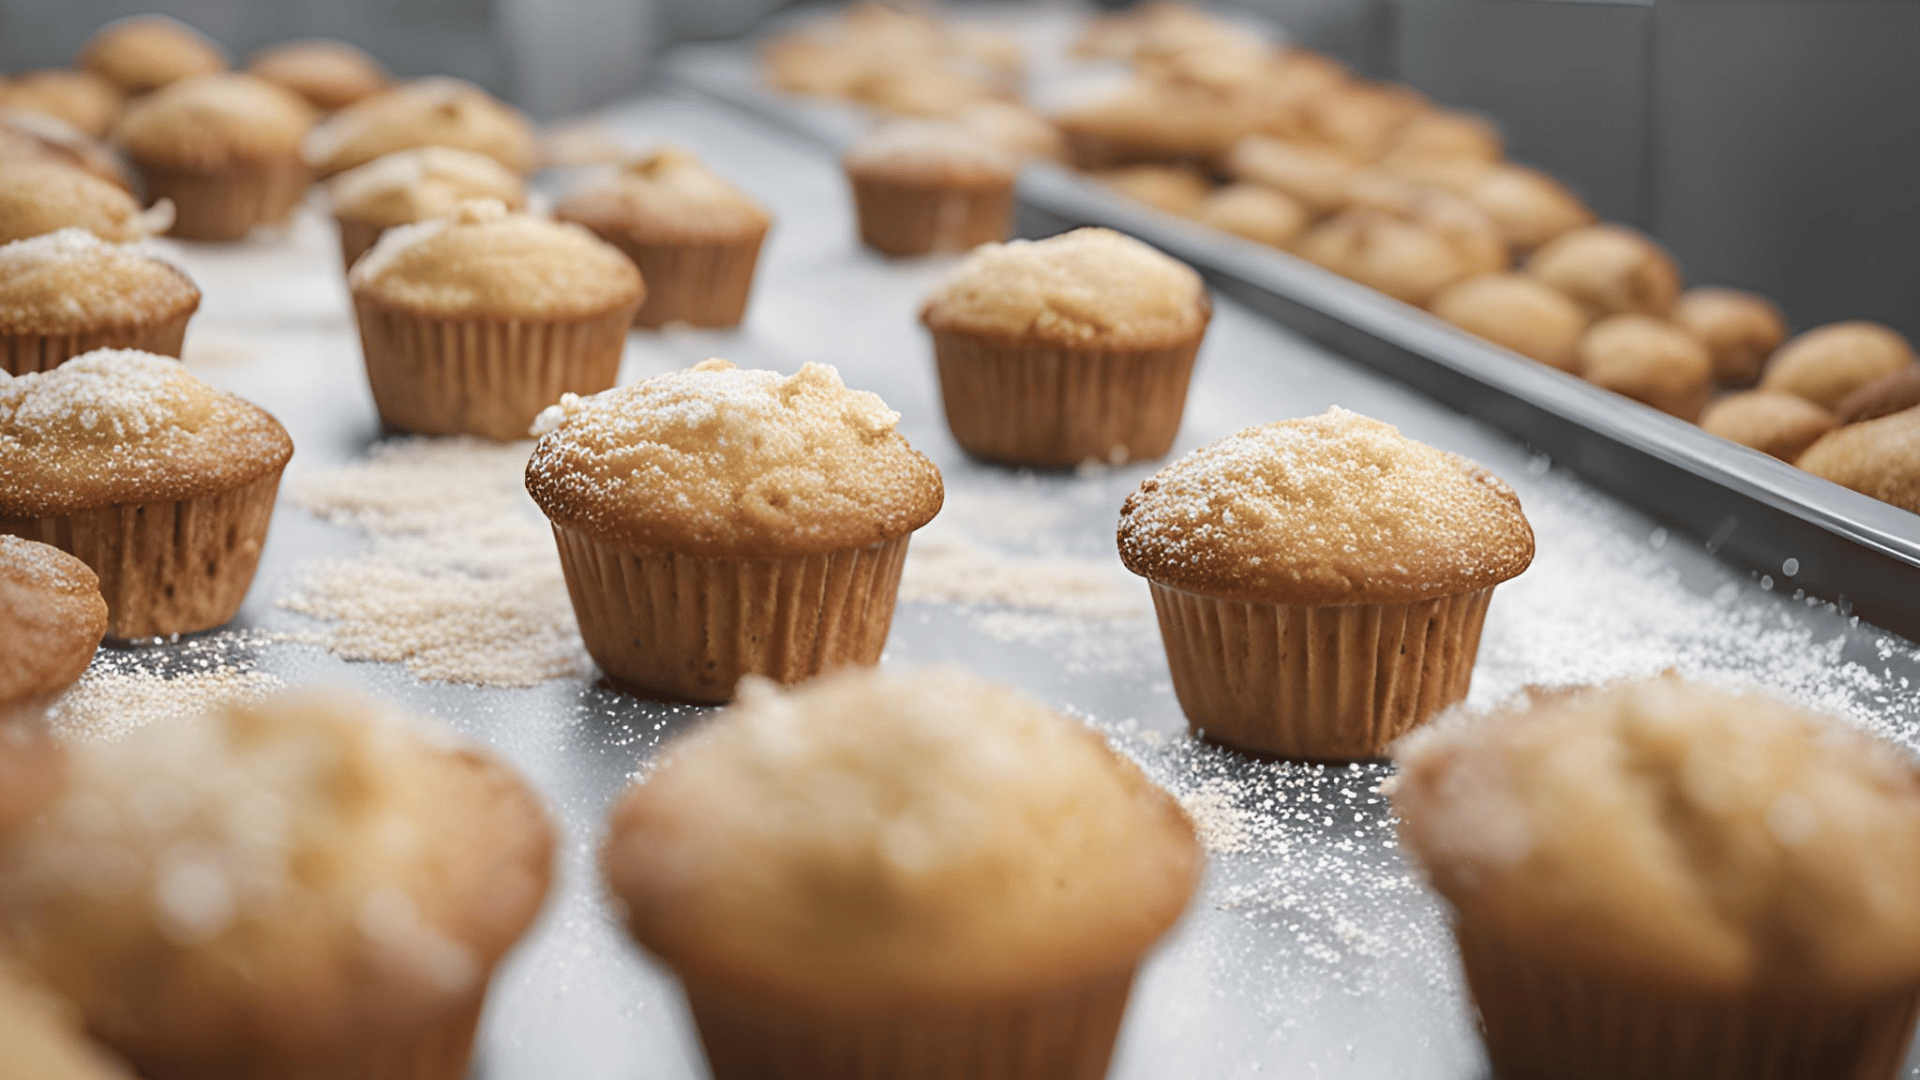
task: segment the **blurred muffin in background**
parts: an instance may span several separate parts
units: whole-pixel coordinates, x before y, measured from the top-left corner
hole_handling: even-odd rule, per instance
[[[1909,365],[1863,384],[1843,398],[1834,410],[1835,419],[1843,425],[1882,417],[1920,405],[1920,365]]]
[[[104,242],[83,229],[70,228],[0,246],[0,370],[15,375],[50,369],[73,357],[102,348],[134,349],[171,357],[179,357],[188,321],[198,308],[202,296],[192,280],[174,265],[130,247]]]
[[[1794,463],[1810,445],[1837,426],[1835,415],[1797,395],[1781,391],[1749,390],[1727,396],[1709,404],[1699,417],[1699,424],[1706,431],[1788,462]]]
[[[0,243],[7,243],[73,227],[82,228],[109,242],[131,242],[166,230],[173,220],[173,204],[164,201],[145,213],[125,189],[80,169],[48,160],[0,161]]]
[[[1299,201],[1277,190],[1257,184],[1241,182],[1227,185],[1210,194],[1195,213],[1197,219],[1215,228],[1268,246],[1285,249],[1291,247],[1311,222],[1309,212]]]
[[[1590,327],[1578,343],[1579,374],[1588,381],[1690,422],[1699,417],[1712,391],[1712,363],[1706,349],[1690,333],[1672,323],[1649,315],[1623,314],[1604,317]]]
[[[852,191],[860,239],[870,247],[891,256],[915,256],[941,251],[966,251],[983,244],[1004,240],[1012,232],[1015,187],[1020,165],[1015,155],[957,125],[926,121],[894,121],[874,128],[849,148],[842,160]]]
[[[134,178],[118,155],[59,118],[40,112],[0,104],[0,162],[38,160],[79,168],[130,192],[134,190]]]
[[[1025,106],[1004,101],[989,100],[970,103],[953,116],[954,122],[978,136],[1024,158],[1062,159],[1065,154],[1065,143],[1060,131],[1042,115]]]
[[[51,735],[43,715],[48,705],[78,681],[90,663],[107,629],[108,608],[100,593],[97,575],[84,563],[56,547],[0,533],[0,637],[8,646],[0,651],[0,844],[39,813],[56,795],[64,778],[64,752]],[[0,1016],[0,1042],[12,1055],[16,1048],[5,1040],[6,1020]],[[26,1080],[37,1080],[37,1076],[6,1071],[1,1074]]]
[[[1258,184],[1280,191],[1296,200],[1314,215],[1332,214],[1346,207],[1355,181],[1361,171],[1360,167],[1334,151],[1325,148],[1301,145],[1269,136],[1250,136],[1235,143],[1225,157],[1224,170],[1237,180]]]
[[[448,146],[487,155],[518,174],[530,173],[539,165],[539,148],[533,127],[523,114],[470,83],[449,77],[431,77],[404,82],[345,107],[312,129],[302,150],[307,161],[323,179],[396,151],[431,145]]]
[[[163,15],[147,14],[116,20],[101,28],[85,42],[76,58],[77,67],[105,78],[130,95],[145,94],[190,77],[227,71],[231,64],[225,51],[207,36],[182,21]]]
[[[1681,291],[1681,274],[1671,258],[1660,246],[1637,231],[1619,225],[1595,225],[1563,233],[1534,252],[1525,265],[1526,272],[1549,284],[1581,305],[1594,318],[1623,313],[1665,317]]]
[[[1223,94],[1207,88],[1162,84],[1138,79],[1072,103],[1054,113],[1051,117],[1066,141],[1069,160],[1082,169],[1101,169],[1133,164],[1179,163],[1206,165],[1222,157],[1243,138],[1258,131],[1266,111],[1259,102],[1245,95]]]
[[[1351,82],[1308,99],[1301,114],[1302,128],[1297,135],[1304,141],[1331,149],[1357,164],[1371,164],[1384,158],[1403,130],[1430,107],[1423,98],[1410,88],[1390,84]]]
[[[1537,279],[1518,273],[1499,272],[1479,275],[1451,285],[1436,295],[1429,306],[1434,314],[1478,336],[1540,362],[1565,371],[1576,371],[1579,364],[1577,346],[1589,323],[1584,312],[1568,298]]]
[[[1779,309],[1770,300],[1755,294],[1729,288],[1698,287],[1685,291],[1675,302],[1670,317],[1704,344],[1713,358],[1716,381],[1729,386],[1750,386],[1758,379],[1763,365],[1786,338],[1787,328]]]
[[[1443,288],[1488,269],[1446,234],[1428,224],[1374,209],[1353,209],[1342,213],[1308,231],[1295,246],[1298,254],[1318,265],[1411,305],[1424,306]]]
[[[1878,378],[1903,371],[1916,361],[1912,346],[1901,334],[1881,324],[1864,321],[1846,321],[1819,326],[1790,340],[1769,359],[1760,378],[1760,387],[1794,393],[1828,409],[1836,408],[1847,395]]]
[[[150,196],[169,198],[177,209],[172,234],[185,240],[240,241],[256,226],[283,223],[304,196],[312,177],[299,149],[316,116],[303,98],[266,81],[247,74],[218,74],[183,79],[133,103],[118,121],[115,134],[140,172]]]
[[[1920,515],[1920,407],[1840,427],[1819,438],[1795,463],[1802,469],[1853,490]]]
[[[1215,188],[1208,178],[1193,168],[1179,165],[1132,165],[1105,171],[1095,174],[1102,184],[1130,198],[1164,212],[1183,217],[1195,217]]]
[[[1497,128],[1486,120],[1468,113],[1444,109],[1432,109],[1416,115],[1397,131],[1383,159],[1383,163],[1457,160],[1462,159],[1494,163],[1501,161],[1504,151],[1504,141]]]
[[[321,112],[333,112],[351,105],[384,89],[392,83],[392,77],[382,65],[362,49],[342,41],[331,39],[302,39],[281,43],[255,52],[249,59],[247,72],[298,94]]]
[[[451,213],[461,202],[476,198],[496,199],[512,210],[525,209],[527,193],[523,178],[485,155],[443,146],[424,146],[392,153],[335,176],[327,185],[334,218],[339,229],[343,263],[348,269],[387,229]]]
[[[1526,254],[1570,232],[1592,224],[1597,219],[1584,203],[1561,183],[1536,170],[1502,163],[1468,177],[1454,179],[1430,172],[1430,181],[1450,187],[1461,182],[1457,189],[1492,219],[1507,244],[1518,254]]]
[[[36,111],[62,120],[91,139],[105,139],[124,101],[124,95],[117,84],[93,72],[51,69],[18,73],[0,79],[0,108],[12,108]]]

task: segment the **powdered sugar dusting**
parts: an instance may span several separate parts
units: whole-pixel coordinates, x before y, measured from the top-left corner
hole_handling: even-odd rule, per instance
[[[251,655],[260,641],[257,635],[229,632],[193,639],[163,651],[102,650],[80,681],[50,708],[48,720],[57,736],[68,743],[113,742],[151,725],[178,723],[216,708],[260,700],[283,684],[277,676],[258,669]]]
[[[199,292],[183,272],[139,247],[106,243],[82,228],[68,228],[0,246],[0,327],[39,332],[142,324],[171,316],[198,303]]]

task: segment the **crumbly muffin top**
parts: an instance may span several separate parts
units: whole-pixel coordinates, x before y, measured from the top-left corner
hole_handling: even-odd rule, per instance
[[[0,161],[0,244],[50,233],[71,226],[85,229],[106,240],[120,242],[142,239],[149,234],[148,221],[131,195],[121,188],[79,168],[45,161]]]
[[[1143,482],[1122,507],[1118,531],[1120,557],[1132,572],[1169,587],[1230,600],[1300,605],[1405,603],[1485,589],[1522,572],[1534,557],[1533,535],[1513,489],[1469,460],[1405,438],[1391,425],[1335,407],[1321,415],[1251,427],[1190,453]]]
[[[0,106],[35,111],[63,121],[90,138],[104,138],[122,105],[123,94],[115,84],[94,73],[54,69],[23,72],[0,80]]]
[[[1876,419],[1850,424],[1828,433],[1812,444],[1797,460],[1797,467],[1861,493],[1920,515],[1920,408],[1912,408]]]
[[[1669,255],[1655,243],[1632,229],[1613,225],[1596,225],[1567,231],[1544,245],[1527,261],[1525,270],[1569,296],[1595,317],[1616,314],[1666,315],[1680,292],[1681,274]]]
[[[194,311],[201,295],[189,277],[173,265],[136,249],[102,241],[82,228],[69,228],[0,246],[0,334],[60,334],[109,327],[150,325]]]
[[[175,360],[130,350],[95,350],[48,371],[0,379],[0,458],[9,464],[0,478],[0,515],[43,517],[64,515],[82,508],[179,500],[230,488],[283,467],[293,451],[291,441],[277,420],[250,403],[200,382]]]
[[[586,225],[602,235],[626,236],[640,242],[685,239],[729,240],[764,234],[772,219],[761,205],[707,167],[689,151],[668,146],[592,180],[570,193],[558,206],[559,217]]]
[[[863,546],[905,535],[935,517],[945,494],[938,469],[894,430],[900,417],[875,394],[848,389],[831,366],[809,363],[791,377],[708,359],[692,368],[586,397],[568,394],[535,421],[536,446],[526,471],[528,490],[550,518],[612,544],[724,557],[789,557]]]
[[[533,129],[524,115],[470,83],[444,76],[409,81],[364,99],[334,114],[309,134],[304,150],[307,160],[324,176],[330,176],[399,150],[428,145],[450,146],[487,155],[517,173],[530,173],[537,164],[537,143]]]
[[[1087,347],[1148,348],[1176,345],[1202,333],[1212,312],[1207,292],[1197,272],[1137,240],[1103,228],[1084,228],[1039,241],[1018,240],[978,247],[924,302],[920,317],[929,327]]]
[[[14,709],[61,692],[79,679],[106,631],[108,612],[95,574],[84,562],[54,547],[0,533],[0,639],[10,643],[0,654],[0,742],[9,737],[4,723]]]
[[[440,146],[423,146],[391,153],[336,176],[327,186],[334,213],[339,217],[386,228],[416,222],[450,213],[468,199],[494,199],[517,211],[526,205],[526,188],[522,178],[490,157],[470,151]]]
[[[623,253],[577,225],[510,211],[495,199],[464,202],[449,214],[388,230],[348,273],[353,294],[442,317],[562,319],[592,316],[639,303],[645,292],[639,271]]]
[[[296,156],[315,117],[312,107],[294,93],[253,75],[225,73],[182,79],[132,103],[117,123],[117,138],[137,162],[194,171],[215,171],[243,162]]]
[[[138,1056],[172,1056],[257,1040],[282,1051],[322,1046],[382,1028],[404,1028],[466,996],[519,935],[541,903],[550,873],[552,836],[534,796],[504,765],[358,697],[307,693],[141,729],[120,742],[72,747],[67,789],[38,823],[22,831],[0,858],[0,936],[37,975],[77,1005],[100,1036]]]
[[[1881,324],[1864,321],[1845,321],[1814,328],[1790,340],[1769,359],[1759,381],[1762,387],[1796,393],[1826,408],[1836,408],[1847,395],[1875,379],[1900,371],[1916,362],[1912,346],[1901,334]]]
[[[329,39],[302,39],[282,43],[256,52],[249,58],[248,71],[298,94],[321,111],[334,111],[352,104],[384,89],[392,81],[387,71],[365,51],[345,42]]]
[[[1408,847],[1465,921],[1534,952],[1626,978],[1720,994],[1754,990],[1872,995],[1912,985],[1920,973],[1920,781],[1905,756],[1831,718],[1762,693],[1706,687],[1671,677],[1548,694],[1482,716],[1456,713],[1411,735],[1395,751],[1402,770],[1392,797]]]
[[[890,994],[1029,990],[1128,969],[1178,917],[1198,880],[1202,863],[1192,826],[1176,804],[1089,730],[1033,699],[958,669],[879,669],[832,673],[787,693],[750,676],[733,707],[666,750],[663,763],[616,806],[604,860],[637,938],[681,972],[806,994],[811,1001],[885,1000]]]
[[[1020,167],[1018,158],[1007,149],[956,123],[920,120],[897,120],[875,127],[855,143],[842,158],[849,174],[909,183],[996,186],[1013,184]]]
[[[85,43],[76,59],[77,66],[108,79],[129,94],[143,94],[189,77],[226,71],[230,64],[224,51],[206,35],[181,21],[166,16],[148,14],[117,20],[101,28]]]

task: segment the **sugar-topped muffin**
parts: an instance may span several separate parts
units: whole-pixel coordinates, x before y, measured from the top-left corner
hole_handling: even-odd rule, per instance
[[[117,122],[116,136],[141,173],[150,195],[172,199],[177,211],[173,235],[192,240],[239,240],[256,226],[285,221],[307,190],[311,174],[300,154],[301,143],[314,121],[314,111],[302,98],[270,82],[246,74],[216,74],[181,80],[133,103]]]
[[[226,71],[230,65],[226,53],[206,35],[185,23],[167,16],[150,14],[116,20],[101,28],[85,42],[76,59],[76,66],[108,79],[129,95],[145,94],[190,77]]]
[[[80,356],[46,372],[0,378],[0,458],[9,466],[0,477],[0,532],[54,543],[85,561],[98,575],[110,612],[109,637],[132,639],[188,633],[217,627],[232,618],[244,599],[261,554],[281,472],[294,449],[282,426],[258,407],[198,381],[176,360],[133,351],[100,350]]]
[[[1663,319],[1641,314],[1617,314],[1600,319],[1587,330],[1577,346],[1578,373],[1590,382],[1685,420],[1694,421],[1708,401],[1713,385],[1712,359],[1705,346],[1684,329]]]
[[[1763,388],[1795,393],[1825,408],[1836,408],[1848,394],[1878,378],[1904,370],[1916,362],[1913,348],[1903,335],[1884,325],[1865,321],[1846,321],[1819,326],[1790,340],[1769,359],[1759,381]]]
[[[1455,931],[1494,1069],[1501,1077],[1893,1077],[1904,1057],[1920,992],[1920,784],[1908,755],[1833,718],[1766,694],[1704,686],[1668,677],[1601,688],[1543,693],[1484,715],[1459,714],[1418,733],[1396,750],[1401,772],[1392,796],[1406,848],[1454,911]]]
[[[75,1003],[93,1033],[149,1077],[383,1076],[451,1080],[465,1077],[472,1038],[493,968],[533,920],[550,880],[554,838],[536,796],[509,767],[439,730],[359,698],[307,692],[145,728],[117,742],[72,747],[67,791],[47,814],[0,852],[0,940],[35,976]]]
[[[83,228],[107,241],[128,242],[164,231],[173,217],[171,203],[163,203],[147,214],[125,189],[79,168],[44,160],[0,161],[0,243],[8,243],[72,227]]]
[[[517,173],[528,174],[538,165],[538,145],[532,125],[524,115],[469,82],[446,77],[432,77],[406,82],[364,99],[337,112],[313,130],[304,147],[305,158],[322,177],[329,177],[399,150],[432,145],[449,146],[487,155]]]
[[[1582,308],[1547,284],[1524,274],[1500,272],[1474,276],[1449,286],[1434,297],[1429,306],[1435,315],[1491,342],[1558,369],[1572,371],[1578,367],[1577,346],[1588,324]]]
[[[346,42],[332,39],[302,39],[281,43],[255,52],[249,59],[247,70],[253,75],[277,84],[300,95],[317,109],[326,112],[340,110],[383,90],[393,81],[385,68],[363,50]]]
[[[0,246],[0,369],[15,375],[52,368],[74,356],[100,348],[126,348],[178,357],[187,323],[198,307],[201,294],[188,276],[172,264],[138,250],[104,242],[83,229],[71,228]]]
[[[7,644],[0,652],[0,841],[34,816],[55,796],[63,779],[63,755],[41,718],[46,707],[81,677],[106,632],[108,612],[93,571],[75,557],[48,545],[0,533],[0,640]]]
[[[452,213],[460,203],[472,199],[495,199],[513,211],[525,209],[527,198],[525,179],[486,155],[445,146],[425,146],[394,152],[335,176],[327,186],[333,213],[339,228],[344,265],[349,268],[387,229]]]
[[[1021,163],[1013,153],[957,124],[929,121],[896,121],[878,126],[855,143],[841,159],[851,186],[860,238],[864,243],[890,256],[914,256],[940,251],[968,251],[982,244],[1005,240],[1012,230],[1015,185]]]
[[[1920,515],[1920,409],[1910,409],[1875,419],[1849,424],[1825,434],[1795,461],[1800,468],[1858,492]]]
[[[899,417],[876,395],[846,388],[832,367],[809,363],[789,377],[709,359],[691,368],[585,398],[569,395],[541,416],[526,476],[528,490],[552,522],[586,647],[606,672],[639,688],[693,700],[726,700],[743,674],[758,673],[789,683],[844,664],[875,664],[885,643],[909,535],[937,514],[944,496],[939,471],[895,430]]]
[[[1698,422],[1703,430],[1792,463],[1819,438],[1837,426],[1834,414],[1798,396],[1780,391],[1756,389],[1728,395],[1709,404],[1701,414]]]
[[[1750,386],[1758,377],[1765,361],[1784,342],[1788,330],[1778,307],[1763,296],[1730,288],[1700,287],[1687,290],[1676,300],[1671,313],[1671,320],[1694,335],[1708,350],[1713,361],[1715,379],[1726,386]]]
[[[1596,318],[1614,314],[1665,316],[1680,292],[1681,274],[1669,255],[1654,242],[1634,230],[1615,225],[1595,225],[1564,232],[1534,252],[1525,265],[1526,271],[1569,296]]]
[[[831,674],[788,693],[751,680],[737,703],[665,751],[663,762],[616,805],[603,858],[607,876],[635,937],[680,976],[717,1080],[768,1076],[795,1060],[861,1061],[861,1076],[938,1076],[969,1080],[1096,1080],[1104,1075],[1136,967],[1183,911],[1200,878],[1202,860],[1192,826],[1175,802],[1086,728],[1031,698],[954,668]]]
[[[87,1040],[81,1029],[80,1018],[71,1014],[73,1010],[47,994],[17,981],[8,966],[0,966],[0,1046],[7,1047],[6,1076],[10,1080],[132,1080],[120,1064]]]
[[[23,72],[0,78],[0,108],[30,110],[58,118],[92,139],[104,139],[123,104],[124,95],[117,85],[101,76],[90,72],[51,69]]]
[[[1143,482],[1122,507],[1117,536],[1122,561],[1150,583],[1177,694],[1193,728],[1234,747],[1292,758],[1349,759],[1376,756],[1395,738],[1467,693],[1484,614],[1494,586],[1524,571],[1534,556],[1533,534],[1513,489],[1471,461],[1403,437],[1393,426],[1336,407],[1321,415],[1252,427],[1195,451]]]

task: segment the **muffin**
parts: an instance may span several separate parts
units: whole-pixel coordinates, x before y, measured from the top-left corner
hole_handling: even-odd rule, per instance
[[[1920,365],[1910,364],[1900,369],[1867,382],[1841,399],[1833,412],[1837,422],[1844,425],[1877,418],[1920,406]]]
[[[953,668],[832,674],[788,693],[751,679],[737,703],[669,748],[661,765],[620,800],[613,813],[602,865],[632,935],[680,977],[715,1080],[780,1076],[856,1080],[1098,1080],[1104,1076],[1138,965],[1184,911],[1204,865],[1193,827],[1174,801],[1088,729],[1027,696]]]
[[[1195,217],[1214,190],[1213,182],[1196,170],[1182,165],[1143,165],[1121,167],[1096,174],[1101,183],[1123,195],[1163,212],[1183,217]]]
[[[1525,570],[1533,558],[1534,537],[1515,494],[1506,484],[1464,458],[1406,439],[1393,426],[1334,407],[1322,415],[1253,427],[1201,448],[1144,481],[1122,507],[1117,535],[1122,561],[1151,587],[1176,694],[1195,733],[1237,749],[1291,759],[1350,760],[1377,757],[1393,740],[1467,694],[1491,590]]]
[[[1592,383],[1691,422],[1699,416],[1712,391],[1712,363],[1705,347],[1679,326],[1647,315],[1623,314],[1602,318],[1585,332],[1577,348],[1579,374]]]
[[[1443,232],[1427,224],[1377,210],[1355,209],[1343,212],[1308,231],[1295,247],[1298,254],[1318,265],[1409,304],[1425,306],[1442,288],[1487,270],[1486,263]]]
[[[116,1062],[87,1041],[70,1009],[46,995],[18,982],[8,968],[0,966],[0,1045],[7,1047],[8,1059],[1,1067],[7,1080],[131,1080],[130,1075]]]
[[[1795,461],[1800,469],[1914,513],[1920,513],[1920,409],[1910,409],[1887,416],[1847,425],[1822,436]]]
[[[1524,269],[1577,302],[1594,318],[1617,314],[1666,315],[1681,290],[1680,271],[1662,248],[1636,231],[1618,225],[1596,225],[1565,232],[1533,253]]]
[[[1595,216],[1576,195],[1555,180],[1535,170],[1509,164],[1501,164],[1471,177],[1460,191],[1493,220],[1507,244],[1517,252],[1526,254],[1564,235],[1594,224]],[[1430,172],[1433,181],[1443,179]]]
[[[531,923],[550,883],[554,838],[535,794],[509,767],[425,724],[356,697],[305,693],[147,727],[119,741],[71,747],[68,789],[48,813],[0,852],[0,940],[38,979],[73,1002],[91,1032],[150,1080],[219,1076],[236,1080],[462,1080],[492,969]]]
[[[389,73],[365,51],[345,42],[331,39],[301,39],[282,43],[256,52],[250,57],[247,70],[252,74],[300,95],[320,112],[332,112],[354,104],[387,88],[392,81]]]
[[[1758,692],[1714,688],[1669,678],[1542,694],[1484,715],[1461,715],[1418,734],[1396,750],[1401,772],[1391,796],[1405,847],[1453,910],[1455,934],[1494,1072],[1512,1080],[1850,1077],[1889,1080],[1899,1073],[1920,995],[1920,795],[1908,756],[1841,721]]]
[[[37,111],[0,104],[0,162],[36,160],[80,169],[129,192],[134,189],[134,178],[118,155],[60,119]]]
[[[1015,186],[1020,163],[1012,154],[956,125],[903,121],[880,126],[855,143],[844,156],[843,164],[851,186],[861,241],[884,254],[913,257],[938,251],[966,251],[986,243],[1005,240],[1012,231]]]
[[[464,202],[451,214],[390,230],[351,268],[349,278],[371,391],[383,421],[394,429],[420,434],[471,434],[504,441],[525,438],[536,415],[567,393],[593,393],[615,385],[627,330],[647,291],[639,272],[625,255],[579,226],[511,212],[495,200]]]
[[[936,515],[944,498],[939,471],[894,431],[900,417],[873,394],[848,390],[832,368],[811,363],[787,378],[710,359],[689,369],[586,398],[569,395],[541,416],[525,483],[551,522],[583,639],[602,671],[630,687],[673,698],[706,702],[728,700],[743,675],[758,673],[789,684],[839,666],[876,664],[887,637],[909,535]]]
[[[1436,109],[1412,117],[1395,135],[1386,155],[1390,159],[1450,159],[1463,158],[1491,163],[1499,162],[1505,153],[1503,139],[1497,128],[1482,118],[1464,112]]]
[[[1708,405],[1699,417],[1699,425],[1708,432],[1791,463],[1795,462],[1809,446],[1837,426],[1834,414],[1798,396],[1780,391],[1751,390],[1729,395]]]
[[[105,139],[123,103],[124,95],[116,84],[99,75],[89,72],[52,69],[23,72],[0,79],[0,107],[35,111],[58,118],[93,140]]]
[[[1257,101],[1243,95],[1223,94],[1206,88],[1159,84],[1137,79],[1100,95],[1074,103],[1051,116],[1065,140],[1069,162],[1082,169],[1103,169],[1135,164],[1174,163],[1204,166],[1221,158],[1242,139],[1258,131],[1266,111]]]
[[[531,173],[538,164],[538,144],[532,125],[523,114],[470,83],[444,76],[408,81],[361,100],[330,117],[312,130],[302,149],[307,161],[323,179],[397,151],[432,145],[448,146],[487,155],[518,174]]]
[[[0,638],[9,644],[0,654],[0,842],[33,817],[56,795],[64,776],[64,757],[41,718],[46,707],[81,677],[105,634],[109,615],[94,573],[81,560],[47,545],[0,533]]]
[[[73,227],[83,228],[104,240],[124,243],[165,231],[172,219],[172,204],[163,202],[146,213],[127,191],[86,171],[63,164],[42,160],[38,161],[0,161],[0,243],[9,243]]]
[[[328,183],[328,193],[339,232],[344,265],[349,268],[387,229],[448,214],[468,199],[496,199],[512,210],[524,210],[528,196],[523,178],[487,156],[450,147],[428,146],[394,152],[338,175]]]
[[[1830,323],[1806,332],[1790,340],[1769,359],[1760,379],[1760,387],[1794,393],[1828,409],[1836,408],[1847,395],[1879,378],[1905,370],[1916,361],[1912,347],[1901,334],[1883,325],[1864,321]]]
[[[1428,107],[1410,87],[1350,82],[1309,98],[1302,113],[1304,141],[1328,147],[1357,164],[1371,164],[1382,159],[1408,125]]]
[[[1296,144],[1265,136],[1251,136],[1236,143],[1224,160],[1225,171],[1235,179],[1272,188],[1292,197],[1316,216],[1336,212],[1347,206],[1349,189],[1361,168],[1330,149]]]
[[[128,95],[146,94],[183,79],[227,71],[230,65],[226,53],[208,37],[185,23],[166,16],[148,14],[116,20],[101,28],[84,43],[75,61],[77,67],[107,79]]]
[[[1221,188],[1209,195],[1194,216],[1205,224],[1240,237],[1277,248],[1289,248],[1306,229],[1310,219],[1308,211],[1299,201],[1277,190],[1250,183],[1234,183]]]
[[[83,229],[71,228],[0,246],[0,370],[15,376],[50,369],[70,358],[100,348],[133,349],[172,357],[180,356],[186,325],[199,306],[200,292],[186,274],[169,263],[127,247],[106,243]]]
[[[1774,303],[1755,294],[1727,288],[1699,287],[1685,291],[1676,301],[1669,317],[1706,346],[1713,362],[1715,380],[1727,386],[1751,386],[1757,379],[1764,363],[1779,347],[1786,337],[1786,324]]]
[[[1059,130],[1043,116],[1022,105],[996,100],[972,102],[953,116],[954,122],[979,137],[1021,158],[1062,159],[1065,154],[1065,142]]]
[[[1475,276],[1449,286],[1434,297],[1429,307],[1435,315],[1473,334],[1532,359],[1564,371],[1575,371],[1578,366],[1577,346],[1587,326],[1587,317],[1577,304],[1539,280],[1522,274],[1501,272]]]
[[[1085,228],[1040,241],[991,245],[975,252],[923,302],[920,317],[932,335],[946,417],[956,441],[973,457],[1015,465],[1070,467],[1089,461],[1151,460],[1165,455],[1178,433],[1192,368],[1211,316],[1211,299],[1195,271],[1140,242],[1105,229]]]
[[[243,239],[255,226],[284,222],[307,191],[311,175],[299,152],[302,140],[313,123],[313,112],[303,99],[267,81],[243,74],[219,74],[180,80],[132,104],[117,124],[117,136],[143,177],[150,196],[172,199],[177,213],[171,235],[182,239],[224,241]]]
[[[294,449],[283,428],[265,411],[198,381],[177,361],[137,352],[100,349],[38,374],[0,378],[0,458],[9,464],[0,481],[0,532],[43,541],[77,556],[96,572],[110,612],[107,636],[125,640],[192,633],[225,624],[244,601],[261,553],[281,472]]]
[[[765,208],[682,149],[665,147],[571,192],[557,208],[557,217],[583,225],[633,259],[647,285],[646,299],[634,317],[634,325],[652,329],[678,322],[698,327],[733,327],[744,319],[760,248],[772,222]]]

